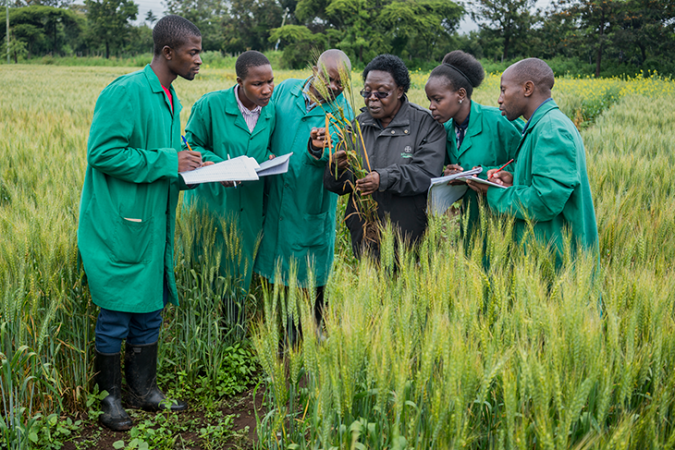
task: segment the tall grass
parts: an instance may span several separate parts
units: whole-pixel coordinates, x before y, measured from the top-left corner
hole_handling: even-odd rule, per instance
[[[259,302],[268,319],[257,334],[261,363],[269,379],[272,408],[260,430],[265,446],[351,446],[352,440],[372,448],[424,442],[471,446],[540,447],[549,433],[554,446],[610,445],[611,438],[637,449],[644,442],[672,443],[672,339],[673,183],[666,170],[674,165],[672,95],[632,89],[584,132],[600,230],[603,271],[596,279],[589,276],[591,261],[583,260],[557,274],[546,252],[539,248],[521,249],[510,241],[505,226],[493,219],[485,221],[490,267],[484,270],[482,244],[460,242],[454,223],[435,223],[417,262],[411,255],[394,271],[393,253],[383,254],[385,269],[354,261],[344,227],[340,226],[334,270],[328,289],[327,342],[318,344],[301,292],[253,288],[250,303]],[[96,97],[110,81],[134,68],[11,65],[0,68],[0,265],[0,431],[8,448],[30,448],[51,413],[83,413],[91,390],[93,333],[96,315],[77,256],[76,233],[81,188],[86,164],[86,142]],[[229,313],[221,300],[232,281],[218,278],[219,253],[214,251],[194,260],[195,237],[213,238],[212,223],[181,209],[176,238],[176,269],[181,307],[167,307],[160,351],[160,372],[164,388],[186,391],[200,389],[214,399],[230,346],[246,334],[247,324],[220,319]],[[184,108],[181,119],[185,124],[192,104],[206,92],[234,85],[233,71],[208,68],[193,83],[178,79],[175,86]],[[278,337],[287,325],[273,305],[276,300],[305,328],[303,346],[278,359]],[[585,92],[572,81],[558,84],[557,102],[568,105]],[[481,103],[494,104],[498,94],[495,83],[488,83],[474,94]],[[276,79],[309,76],[306,71],[276,71]],[[423,90],[411,89],[410,98],[425,106]],[[657,80],[664,93],[673,82]]]
[[[512,241],[512,221],[483,212],[480,232],[470,243],[459,238],[457,224],[446,218],[433,220],[417,255],[406,254],[394,265],[393,238],[389,235],[380,266],[364,259],[355,267],[336,265],[327,290],[329,310],[325,316],[325,333],[317,333],[307,299],[297,295],[304,338],[302,346],[280,355],[272,345],[281,338],[274,312],[258,325],[255,342],[270,385],[270,414],[260,422],[259,434],[264,448],[471,448],[475,449],[672,448],[675,443],[673,387],[675,362],[673,242],[674,181],[666,173],[675,161],[675,112],[669,106],[672,99],[628,96],[603,115],[584,134],[600,232],[601,271],[594,256],[581,253],[576,260],[569,246],[561,269],[556,272],[554,258],[545,246],[532,243],[522,246]],[[264,299],[268,309],[274,311],[274,294]],[[329,336],[323,343],[317,336]]]
[[[27,448],[35,443],[37,430],[48,425],[47,418],[52,413],[74,413],[87,411],[86,402],[91,389],[94,327],[98,308],[92,304],[77,251],[76,234],[80,195],[86,163],[86,141],[96,99],[101,90],[116,77],[131,70],[123,68],[98,68],[17,66],[0,69],[0,83],[3,89],[0,99],[0,132],[5,137],[0,142],[0,387],[0,433],[9,448]],[[244,316],[234,316],[221,301],[230,281],[215,276],[220,260],[214,249],[197,261],[189,260],[194,253],[195,237],[213,237],[212,223],[186,210],[178,222],[176,239],[176,274],[183,307],[165,309],[165,325],[160,348],[160,378],[166,387],[192,396],[199,387],[217,392],[225,361],[232,351],[231,347],[248,334]],[[192,103],[205,92],[226,87],[221,80],[202,80],[189,92],[186,84],[176,83],[186,108],[181,118],[186,122]]]

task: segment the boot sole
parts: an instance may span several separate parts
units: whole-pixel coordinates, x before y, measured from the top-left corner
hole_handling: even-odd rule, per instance
[[[107,424],[103,421],[99,419],[99,423],[103,426],[113,431],[127,431],[133,428],[133,421],[130,420],[128,425],[119,425]]]

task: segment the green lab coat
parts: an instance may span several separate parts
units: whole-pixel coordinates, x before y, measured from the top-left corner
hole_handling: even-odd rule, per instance
[[[480,105],[472,100],[468,126],[461,147],[457,149],[454,119],[444,123],[447,134],[447,153],[446,164],[458,164],[465,170],[469,170],[476,166],[481,166],[485,169],[478,177],[486,179],[488,170],[500,167],[514,157],[521,139],[521,134],[524,124],[520,119],[512,122],[502,115],[498,108]],[[463,207],[466,214],[467,208],[470,214],[468,225],[470,231],[479,221],[479,209],[476,191],[468,189],[463,199]]]
[[[582,138],[574,125],[559,109],[552,99],[541,106],[533,115],[518,150],[513,170],[514,184],[509,189],[489,188],[487,196],[490,207],[497,212],[516,215],[516,237],[520,242],[527,230],[526,217],[534,221],[534,233],[539,240],[552,246],[561,256],[563,249],[563,231],[568,228],[574,240],[573,245],[579,244],[588,249],[596,249],[598,244],[598,233],[592,198],[587,173],[585,153]]]
[[[275,111],[273,102],[262,108],[254,130],[250,132],[240,111],[233,88],[209,93],[198,100],[193,107],[186,128],[186,138],[193,150],[201,152],[204,160],[218,162],[243,155],[251,157],[261,163],[269,159],[269,142],[274,126]],[[232,254],[229,249],[223,252],[221,263],[221,274],[231,279],[233,284],[243,293],[247,292],[250,284],[258,241],[261,233],[264,213],[263,208],[264,179],[254,181],[245,181],[235,187],[225,188],[219,183],[207,183],[199,185],[196,189],[185,193],[184,198],[186,205],[195,204],[215,217],[217,225],[217,245],[223,248],[224,242],[220,219],[224,219],[236,226],[237,234],[239,238],[239,248],[234,259],[227,256]],[[196,248],[200,248],[202,244],[196,242]]]
[[[325,127],[325,113],[333,111],[329,105],[318,105],[307,114],[302,89],[307,80],[289,79],[278,85],[273,94],[276,110],[276,126],[271,143],[271,151],[277,156],[292,152],[288,173],[271,177],[268,184],[267,205],[263,236],[254,270],[273,283],[288,284],[291,261],[295,260],[298,284],[306,287],[310,263],[313,270],[316,286],[326,285],[334,256],[335,222],[337,195],[325,189],[323,183],[324,170],[328,160],[328,151],[319,161],[309,154],[308,146],[311,129]],[[335,102],[343,108],[346,117],[351,120],[354,114],[341,94]],[[275,268],[278,260],[281,265],[281,280],[275,278]]]
[[[172,86],[173,113],[167,97],[157,77],[149,65],[143,70],[119,77],[103,90],[96,103],[87,149],[87,166],[81,200],[78,233],[78,245],[94,303],[109,310],[137,313],[157,311],[163,308],[163,289],[166,282],[170,302],[178,304],[173,267],[173,242],[176,206],[180,189],[187,188],[178,173],[178,152],[180,148],[180,104]]]

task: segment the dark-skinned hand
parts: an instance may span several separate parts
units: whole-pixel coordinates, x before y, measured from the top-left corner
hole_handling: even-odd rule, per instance
[[[444,171],[444,176],[446,176],[462,172],[465,170],[460,166],[456,164],[450,164],[448,165],[447,165]]]
[[[501,171],[497,172],[498,169],[493,169],[488,171],[488,180],[492,182],[503,186],[510,187],[513,185],[513,175],[509,172]],[[471,180],[467,180],[467,184],[470,188],[476,192],[481,195],[486,195],[488,190],[490,186],[488,185],[472,182]]]
[[[502,171],[497,172],[498,169],[493,169],[488,171],[488,180],[496,184],[502,185],[510,188],[513,184],[513,174],[502,170]]]
[[[323,128],[312,128],[310,135],[311,144],[314,149],[322,149],[327,147],[326,129],[322,127]]]
[[[193,151],[186,150],[178,152],[178,172],[185,172],[193,170],[202,166],[202,160],[201,153]]]
[[[488,185],[483,184],[471,181],[470,177],[466,182],[469,188],[473,190],[480,195],[486,195],[489,187]]]
[[[347,151],[341,150],[337,152],[332,156],[333,160],[333,164],[337,164],[339,170],[343,170],[348,169],[349,165],[346,152]]]
[[[380,182],[380,176],[378,172],[373,171],[368,174],[364,178],[357,180],[356,184],[356,188],[360,193],[361,196],[365,196],[370,195],[378,190]]]
[[[462,167],[456,164],[450,164],[446,166],[446,167],[443,174],[445,176],[463,172],[464,170]],[[464,184],[466,183],[462,180],[452,180],[447,183],[449,185],[457,185]]]

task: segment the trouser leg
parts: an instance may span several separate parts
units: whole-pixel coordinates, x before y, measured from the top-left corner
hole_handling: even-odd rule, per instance
[[[316,294],[314,306],[314,311],[317,327],[321,327],[323,320],[323,314],[326,307],[325,298],[325,286],[318,286],[316,289]]]
[[[156,384],[157,367],[158,339],[162,322],[161,309],[153,312],[140,314],[134,314],[130,322],[125,355],[125,376],[129,393],[127,400],[130,407],[143,409],[147,411],[154,411],[168,409],[172,411],[182,411],[187,409],[187,403],[177,400],[169,400]],[[164,295],[164,305],[168,300],[168,290],[165,284]]]
[[[121,342],[127,338],[129,331],[129,325],[134,313],[129,313],[109,310],[101,307],[98,317],[95,329],[95,345],[97,350],[102,353],[108,354],[119,353],[121,349]]]
[[[163,320],[161,314],[163,310],[159,310],[148,313],[133,314],[129,324],[129,330],[127,338],[127,346],[139,346],[152,344],[158,341],[161,327]]]
[[[101,308],[95,328],[95,344],[96,348],[94,381],[98,385],[99,391],[107,391],[108,395],[102,400],[100,405],[102,413],[98,418],[101,424],[114,431],[123,431],[128,430],[133,426],[133,422],[121,405],[121,357],[120,352],[122,340],[126,338],[131,314],[109,310]]]
[[[162,309],[146,313],[135,313],[131,315],[128,326],[127,345],[140,346],[154,343],[158,341],[160,331],[163,320],[161,315],[164,307],[168,302],[169,295],[168,288],[165,282],[163,293],[163,305]]]

